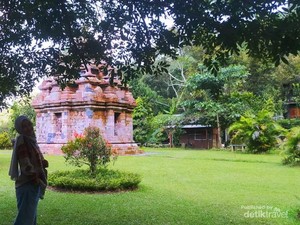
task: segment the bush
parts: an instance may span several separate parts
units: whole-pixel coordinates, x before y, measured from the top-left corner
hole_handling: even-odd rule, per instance
[[[249,113],[241,117],[240,120],[232,124],[229,129],[229,133],[233,135],[232,136],[231,143],[242,143],[246,144],[248,152],[253,153],[264,153],[269,151],[277,145],[280,141],[280,136],[287,131],[283,128],[273,120],[273,113],[269,112],[266,110],[261,110],[255,115]]]
[[[0,149],[10,148],[12,147],[12,143],[8,133],[7,132],[4,132],[0,133]]]
[[[91,175],[89,171],[87,170],[62,171],[58,171],[50,174],[48,179],[49,185],[60,189],[76,191],[118,191],[136,189],[141,181],[140,175],[132,173],[128,173],[106,169],[106,168],[97,169],[96,177]]]
[[[284,119],[276,121],[284,128],[289,130],[290,129],[294,127],[300,126],[300,119]]]
[[[75,134],[75,139],[67,142],[67,144],[62,147],[63,154],[64,152],[66,161],[73,165],[80,167],[85,164],[89,166],[91,175],[95,176],[97,170],[97,166],[101,166],[105,167],[111,160],[112,153],[109,144],[105,142],[100,133],[99,128],[95,127],[87,127],[85,130],[83,135]]]
[[[284,152],[286,155],[282,162],[287,165],[300,165],[300,148],[299,144],[300,140],[300,127],[295,127],[291,129],[287,136],[287,140],[285,144],[284,145],[285,152]]]

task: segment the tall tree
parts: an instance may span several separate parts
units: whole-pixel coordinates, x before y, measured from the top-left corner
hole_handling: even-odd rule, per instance
[[[204,73],[196,74],[189,79],[187,83],[187,92],[189,92],[190,97],[183,102],[187,109],[185,119],[189,122],[197,122],[212,125],[218,128],[219,147],[221,142],[221,127],[226,128],[231,123],[239,118],[243,112],[249,109],[254,104],[250,101],[254,97],[251,93],[244,91],[243,84],[243,80],[249,75],[247,70],[245,67],[238,65],[233,65],[223,69],[222,67],[217,77],[209,72],[204,70]]]
[[[262,58],[271,58],[277,65],[281,60],[287,62],[285,56],[291,53],[296,55],[300,48],[299,38],[300,34],[299,24],[300,20],[300,4],[298,0],[279,0],[245,1],[211,0],[202,1],[192,0],[173,0],[169,1],[161,0],[60,0],[7,0],[0,3],[0,46],[1,50],[0,81],[0,104],[3,105],[3,99],[8,96],[27,93],[32,89],[35,80],[39,77],[46,74],[59,74],[59,81],[63,84],[79,76],[80,65],[87,63],[93,59],[106,61],[108,65],[117,66],[123,73],[124,82],[135,75],[134,71],[138,70],[159,73],[165,71],[165,63],[152,68],[157,55],[168,55],[175,58],[178,46],[191,45],[203,46],[209,56],[204,63],[216,72],[219,66],[218,62],[222,62],[245,41],[250,55]],[[162,19],[167,17],[172,19],[173,27],[169,29]],[[43,42],[48,42],[50,46],[43,46]]]
[[[158,63],[165,60],[169,66],[167,72],[163,73],[158,76],[154,74],[146,74],[142,76],[142,81],[149,86],[152,90],[157,92],[157,94],[164,98],[168,100],[164,105],[166,106],[168,111],[173,111],[173,113],[176,113],[184,111],[184,107],[180,107],[180,101],[185,98],[185,90],[187,83],[188,78],[192,75],[201,71],[201,66],[203,63],[205,51],[201,47],[195,46],[186,46],[178,49],[178,56],[176,59],[172,59],[169,57],[165,57],[158,59]],[[133,86],[137,86],[135,84],[131,83]]]
[[[150,121],[151,121],[153,117],[153,113],[149,103],[149,99],[145,98],[138,97],[136,101],[137,102],[137,106],[134,110],[133,115],[133,127],[134,131],[133,135],[136,142],[143,144],[147,142],[151,133],[151,128]]]

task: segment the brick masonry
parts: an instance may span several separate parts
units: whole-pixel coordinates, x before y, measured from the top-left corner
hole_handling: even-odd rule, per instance
[[[112,149],[121,155],[126,154],[136,154],[141,152],[133,139],[133,132],[132,113],[136,103],[129,89],[121,85],[120,80],[114,79],[114,86],[109,85],[108,79],[99,73],[93,74],[90,66],[88,66],[88,70],[81,73],[81,77],[72,86],[68,86],[62,90],[57,83],[55,79],[49,78],[43,81],[39,88],[40,92],[34,100],[32,104],[36,112],[36,133],[38,142],[41,149],[44,153],[53,154],[62,154],[61,147],[69,140],[73,139],[75,133],[81,134],[87,126],[93,126],[99,127],[104,138],[107,141],[112,145]]]

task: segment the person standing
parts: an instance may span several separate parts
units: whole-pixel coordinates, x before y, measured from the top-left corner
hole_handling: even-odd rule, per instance
[[[16,138],[14,144],[9,172],[11,179],[15,181],[15,185],[18,211],[14,224],[15,225],[36,225],[37,221],[37,208],[39,199],[43,199],[47,183],[47,173],[48,161],[44,159],[36,140],[32,122],[26,116],[22,115],[15,120],[15,128],[19,135]]]

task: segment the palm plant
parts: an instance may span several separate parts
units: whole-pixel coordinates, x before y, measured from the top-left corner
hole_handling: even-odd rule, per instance
[[[284,133],[285,129],[283,128],[277,123],[273,120],[273,113],[263,109],[255,115],[248,113],[240,118],[240,120],[232,124],[229,128],[229,132],[232,136],[231,143],[244,143],[247,147],[247,151],[253,153],[260,153],[267,152],[276,146],[276,145],[280,140],[279,138],[280,134]]]

